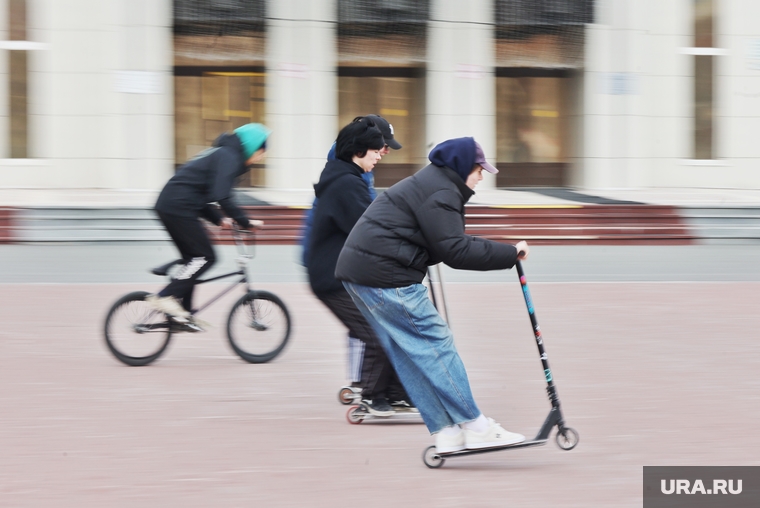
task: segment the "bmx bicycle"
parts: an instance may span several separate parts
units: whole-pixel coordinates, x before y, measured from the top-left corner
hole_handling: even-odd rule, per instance
[[[282,352],[290,338],[291,320],[287,307],[279,297],[268,291],[254,290],[251,286],[247,272],[247,265],[254,256],[248,252],[247,238],[255,238],[252,232],[233,229],[232,235],[238,250],[236,261],[239,270],[199,280],[196,285],[238,276],[237,280],[190,313],[194,317],[241,284],[245,292],[233,305],[227,318],[226,331],[229,344],[238,356],[249,363],[264,363],[272,360]],[[118,360],[129,366],[145,366],[157,360],[166,350],[173,335],[182,332],[194,333],[203,330],[192,323],[175,322],[162,312],[156,310],[144,300],[152,293],[136,290],[117,299],[108,312],[104,324],[104,336],[107,347]],[[181,264],[183,260],[176,260],[150,270],[153,274],[170,277],[172,267]],[[261,221],[256,221],[257,226],[261,225]]]

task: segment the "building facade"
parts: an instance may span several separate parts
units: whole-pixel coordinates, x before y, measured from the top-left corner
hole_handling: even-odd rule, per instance
[[[241,185],[303,190],[315,183],[338,129],[357,115],[375,112],[389,119],[404,149],[390,153],[376,169],[378,186],[386,186],[424,166],[429,148],[451,137],[474,136],[502,171],[483,182],[489,187],[566,186],[586,189],[679,187],[760,188],[760,144],[752,138],[760,123],[760,26],[752,22],[760,16],[760,3],[751,0],[224,0],[0,0],[0,98],[0,164],[0,188],[72,188],[159,189],[179,165],[212,143],[220,133],[255,120],[273,128],[266,164],[256,167]]]

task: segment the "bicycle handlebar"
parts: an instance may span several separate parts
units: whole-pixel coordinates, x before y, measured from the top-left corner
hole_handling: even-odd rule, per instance
[[[253,230],[258,229],[263,227],[265,221],[254,219],[249,219],[249,228],[241,228],[235,221],[230,229],[233,235],[237,236],[245,234],[249,235],[253,235],[255,234]]]
[[[253,247],[255,244],[255,237],[256,239],[255,229],[263,227],[264,222],[260,220],[250,220],[250,228],[245,229],[240,227],[235,224],[231,230],[231,235],[237,247],[239,255],[243,258],[249,259],[253,257],[252,253],[249,254],[249,247]]]

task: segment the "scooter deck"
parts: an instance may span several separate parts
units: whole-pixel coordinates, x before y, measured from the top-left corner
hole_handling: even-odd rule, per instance
[[[519,443],[500,446],[474,449],[468,449],[446,453],[436,453],[440,458],[447,459],[451,457],[487,453],[489,452],[500,451],[509,449],[522,448],[536,446],[540,446],[546,444],[548,440],[547,439],[524,441]]]
[[[415,409],[396,409],[393,415],[381,416],[371,414],[364,405],[354,405],[349,408],[346,416],[349,423],[358,424],[367,421],[406,421],[423,422],[420,413]]]
[[[434,446],[429,446],[423,453],[423,461],[427,467],[434,469],[439,468],[450,458],[507,450],[512,449],[531,447],[544,445],[548,439],[539,439],[537,438],[532,440],[514,444],[492,447],[476,449],[467,449],[459,451],[446,453],[437,453]]]

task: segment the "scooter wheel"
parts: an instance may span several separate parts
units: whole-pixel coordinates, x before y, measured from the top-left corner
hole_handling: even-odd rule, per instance
[[[338,398],[339,402],[344,405],[348,405],[353,403],[355,399],[355,393],[352,389],[348,387],[344,387],[339,391]]]
[[[559,447],[564,450],[568,451],[573,449],[577,445],[579,441],[579,434],[573,429],[569,427],[563,427],[558,430],[556,437],[556,441]]]
[[[439,468],[444,465],[445,460],[441,456],[437,454],[435,446],[430,446],[424,450],[423,455],[423,461],[427,467],[433,469]]]
[[[365,414],[358,405],[354,405],[349,408],[347,412],[346,417],[349,423],[354,424],[360,424],[364,421]]]

